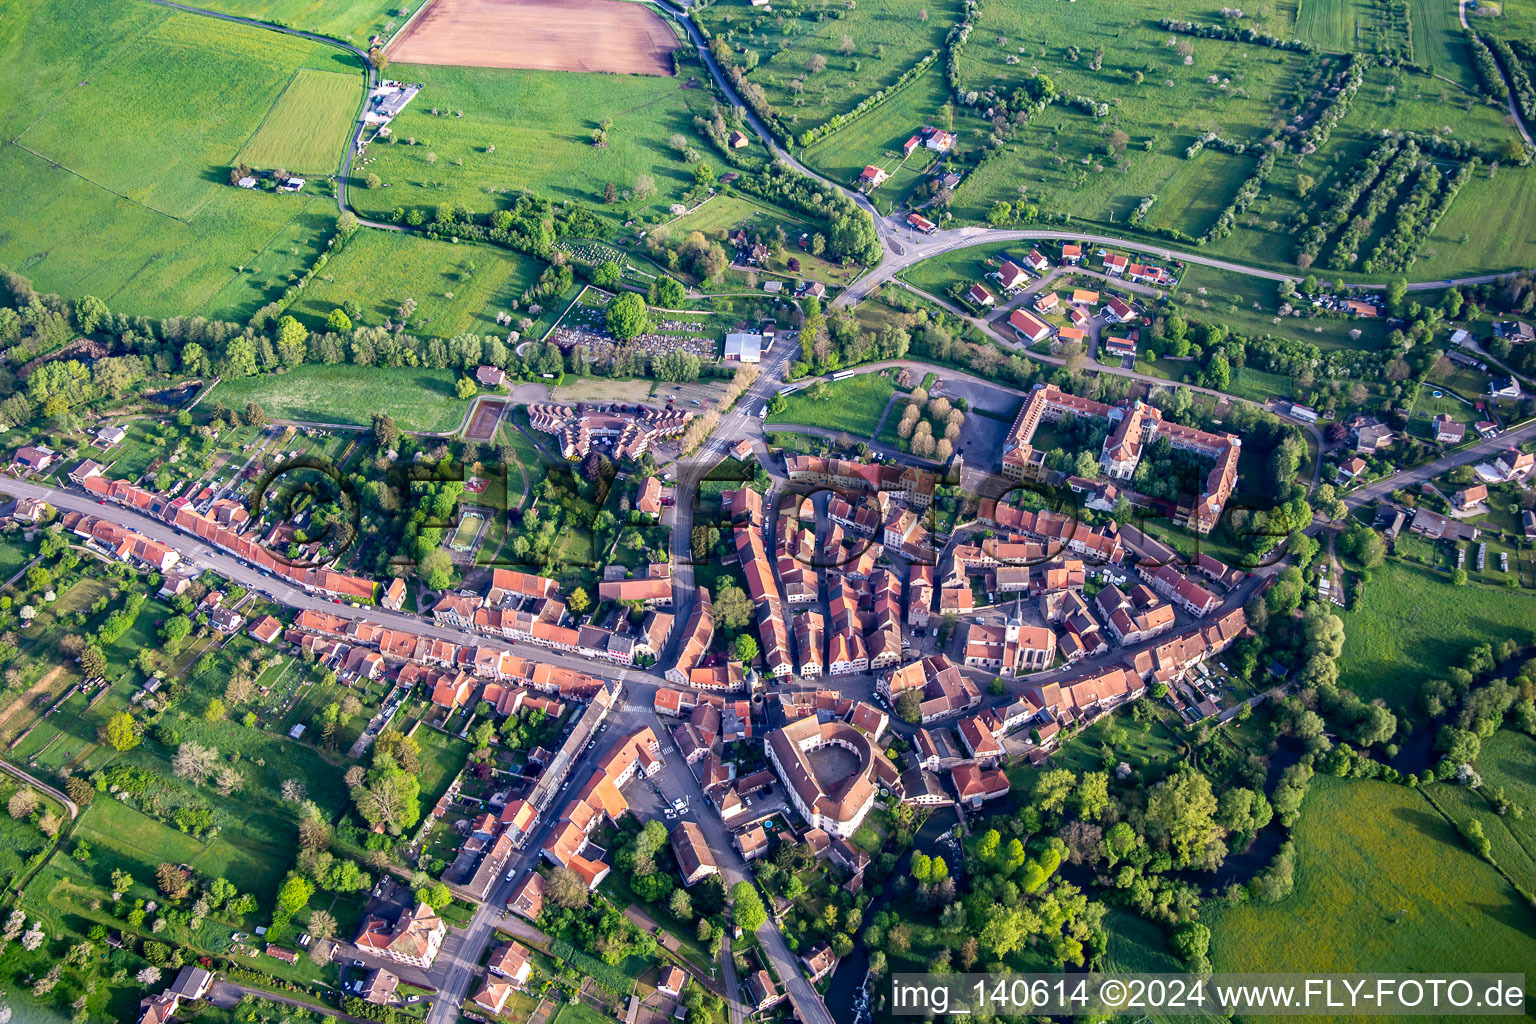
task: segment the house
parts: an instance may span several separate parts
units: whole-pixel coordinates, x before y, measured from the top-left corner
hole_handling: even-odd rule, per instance
[[[739,130],[733,130],[728,137],[728,146],[732,149],[739,149],[746,148],[749,144],[749,137]]]
[[[253,189],[257,187],[258,182],[255,177],[247,175],[238,179],[237,186],[244,189]]]
[[[396,576],[390,583],[386,589],[381,602],[382,607],[391,610],[400,610],[407,594],[407,586],[402,578]]]
[[[784,994],[777,990],[772,978],[766,969],[760,969],[748,978],[746,986],[747,995],[746,1004],[754,1011],[764,1010],[775,1005],[784,999]]]
[[[1489,491],[1485,485],[1480,484],[1468,487],[1453,493],[1451,500],[1452,505],[1458,512],[1468,512],[1487,500]]]
[[[1062,260],[1071,265],[1076,266],[1081,262],[1083,254],[1081,245],[1069,243],[1062,246],[1061,255]]]
[[[1536,512],[1528,510],[1522,512],[1522,525],[1523,535],[1528,539],[1536,539]]]
[[[403,910],[393,924],[378,916],[370,915],[365,918],[354,944],[361,950],[374,953],[395,961],[429,969],[434,961],[446,932],[446,926],[429,905],[419,902],[415,907]]]
[[[367,972],[358,988],[358,997],[371,1004],[383,1006],[388,1005],[393,1001],[400,979],[392,973],[380,967]]]
[[[1086,338],[1086,332],[1076,327],[1064,327],[1058,329],[1057,336],[1060,341],[1069,344],[1083,344]]]
[[[801,957],[802,962],[810,981],[814,984],[818,983],[830,974],[836,965],[837,959],[833,954],[827,942],[823,941],[813,946],[809,952]]]
[[[1025,260],[1028,267],[1038,273],[1042,274],[1050,269],[1050,262],[1036,249],[1032,249],[1028,254]]]
[[[902,150],[903,159],[910,157],[913,152],[921,146],[923,140],[918,136],[914,135],[907,140],[903,145]]]
[[[684,821],[673,830],[670,839],[671,849],[678,864],[685,886],[692,886],[706,877],[719,873],[713,854],[700,826],[691,821]]]
[[[1130,261],[1126,256],[1114,253],[1106,253],[1103,258],[1104,262],[1104,271],[1107,276],[1116,277],[1123,276],[1129,265]]]
[[[1433,418],[1432,427],[1436,441],[1440,443],[1459,444],[1464,439],[1466,430],[1465,425],[1454,420],[1447,414],[1442,413]]]
[[[1006,796],[1011,789],[1006,775],[1002,770],[983,768],[971,763],[955,765],[951,772],[951,781],[956,791],[959,802],[977,809],[985,802]]]
[[[1137,342],[1131,338],[1111,336],[1104,339],[1104,347],[1109,353],[1123,357],[1128,356],[1134,358],[1137,352]]]
[[[996,299],[986,287],[978,283],[971,285],[966,294],[967,300],[974,305],[984,308],[990,308],[995,305]]]
[[[1362,473],[1367,472],[1368,464],[1358,456],[1353,456],[1340,464],[1337,471],[1337,477],[1341,482],[1347,480],[1352,481],[1358,479]]]
[[[1038,294],[1033,304],[1037,313],[1048,314],[1058,311],[1060,304],[1059,294],[1051,290]]]
[[[654,516],[659,516],[662,508],[662,489],[659,479],[654,476],[647,476],[640,486],[634,508],[643,514]]]
[[[1536,455],[1512,447],[1500,453],[1494,467],[1504,482],[1511,482],[1531,475],[1533,468],[1536,468]]]
[[[1071,304],[1092,307],[1097,305],[1099,301],[1099,293],[1093,290],[1078,288],[1074,288],[1071,299]]]
[[[267,955],[280,960],[291,965],[297,963],[298,955],[295,951],[281,947],[268,943],[265,948],[265,952]]]
[[[128,434],[123,427],[116,425],[110,425],[101,428],[96,432],[94,442],[98,447],[109,448],[122,443]]]
[[[926,234],[930,234],[936,230],[936,224],[932,221],[918,213],[914,212],[908,215],[906,219],[906,223],[920,232]]]
[[[1379,310],[1374,304],[1354,299],[1347,299],[1342,304],[1342,310],[1356,316],[1366,318],[1376,318],[1379,314]]]
[[[86,480],[100,475],[104,472],[105,466],[93,460],[85,459],[69,472],[69,478],[73,483],[83,486]]]
[[[956,142],[956,135],[949,132],[925,127],[924,132],[926,138],[924,144],[928,150],[942,154],[948,153],[954,146]]]
[[[19,522],[38,523],[47,515],[47,504],[40,499],[29,497],[24,497],[17,500],[10,517]]]
[[[492,975],[487,975],[481,987],[472,997],[472,1001],[477,1007],[494,1016],[500,1015],[512,993],[513,987],[510,982]]]
[[[167,991],[183,1001],[194,1002],[203,1000],[211,987],[214,980],[213,974],[204,968],[196,966],[184,966],[179,971],[174,981]]]
[[[493,388],[501,387],[505,382],[507,376],[501,368],[491,365],[480,365],[476,371],[476,382],[484,387]]]
[[[532,972],[531,954],[528,948],[516,941],[507,941],[494,948],[486,967],[490,973],[506,979],[519,989],[525,985]]]
[[[305,179],[297,177],[291,177],[279,183],[279,189],[286,192],[296,193],[302,190],[306,183]]]
[[[995,275],[997,279],[1005,290],[1010,290],[1024,286],[1029,280],[1027,273],[1019,266],[1010,260],[1005,260]]]
[[[1118,296],[1110,296],[1104,306],[1103,312],[1106,319],[1111,322],[1127,322],[1134,314],[1134,308]]]
[[[687,980],[687,975],[680,966],[672,965],[663,971],[657,985],[657,990],[664,995],[674,998],[679,998]]]
[[[1371,418],[1366,422],[1362,423],[1355,431],[1355,447],[1357,452],[1376,452],[1391,445],[1394,439],[1394,433],[1382,423]]]
[[[46,472],[59,458],[59,454],[46,446],[28,445],[19,449],[13,457],[11,465],[25,475]]]
[[[1015,331],[1021,341],[1032,343],[1039,342],[1050,336],[1051,328],[1049,324],[1028,311],[1023,309],[1016,309],[1010,314],[1008,323]]]
[[[530,870],[508,899],[508,909],[531,921],[537,921],[542,912],[544,901],[545,884],[543,875]]]
[[[1310,424],[1316,422],[1318,417],[1318,413],[1308,407],[1292,402],[1289,408],[1289,415],[1294,419]]]
[[[865,191],[871,190],[888,180],[889,175],[882,169],[871,165],[865,167],[859,177],[861,185]]]
[[[1518,380],[1512,376],[1491,379],[1489,386],[1489,395],[1496,398],[1517,399],[1521,397],[1522,393]]]

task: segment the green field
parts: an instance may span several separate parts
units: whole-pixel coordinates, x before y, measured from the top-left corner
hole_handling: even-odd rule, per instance
[[[210,0],[200,5],[210,9],[296,28],[342,39],[366,49],[371,38],[377,35],[387,39],[402,27],[409,13],[421,7],[425,0]]]
[[[1483,787],[1475,791],[1448,782],[1434,785],[1428,791],[1438,805],[1460,823],[1470,816],[1480,821],[1491,843],[1494,857],[1500,866],[1528,890],[1536,886],[1536,819],[1528,810],[1536,805],[1536,738],[1505,727],[1484,743],[1475,767],[1484,779]],[[1528,811],[1517,818],[1514,814],[1497,815],[1485,797],[1492,787],[1503,787],[1507,799]]]
[[[1147,224],[1153,227],[1178,229],[1194,236],[1202,235],[1210,228],[1230,201],[1236,189],[1252,172],[1256,162],[1253,158],[1235,155],[1207,148],[1183,164],[1169,179],[1147,217]]]
[[[920,147],[903,163],[901,159],[901,146],[921,125],[934,124],[944,127],[939,115],[947,100],[943,68],[936,63],[918,79],[908,84],[894,97],[852,123],[819,141],[803,153],[806,164],[838,181],[852,183],[867,164],[879,166],[893,174],[893,179],[876,191],[879,196],[900,196],[905,190],[901,183],[934,161],[935,154]],[[960,139],[960,146],[964,148],[977,140]]]
[[[281,293],[315,257],[337,209],[320,195],[278,196],[229,187],[226,169],[300,67],[347,70],[336,51],[318,44],[144,4],[116,4],[101,0],[0,1],[0,133],[17,143],[0,148],[0,180],[7,182],[0,204],[0,263],[31,277],[40,291],[97,295],[118,311],[157,316],[193,315],[240,320]]]
[[[348,195],[360,213],[385,220],[394,208],[429,210],[449,201],[481,213],[502,206],[494,195],[527,189],[556,200],[577,200],[620,220],[643,214],[659,217],[693,185],[693,169],[666,141],[677,133],[707,157],[713,147],[696,135],[693,118],[709,111],[711,97],[704,89],[683,87],[701,72],[697,64],[685,58],[682,78],[398,65],[390,69],[394,78],[424,83],[423,93],[392,124],[394,144],[382,141],[369,145],[365,167],[356,167],[357,189]],[[611,181],[620,192],[631,189],[641,174],[652,176],[658,191],[651,199],[604,204],[604,187]],[[594,147],[591,134],[605,118],[612,121],[605,148]],[[378,174],[387,188],[372,191],[361,187],[367,171]]]
[[[1347,638],[1339,664],[1339,681],[1367,701],[1380,697],[1398,709],[1414,705],[1421,681],[1441,674],[1447,666],[1458,664],[1472,647],[1512,637],[1526,645],[1536,636],[1536,596],[1528,591],[1476,585],[1453,587],[1447,574],[1392,560],[1375,570],[1359,604],[1342,613]]]
[[[1296,21],[1296,37],[1325,49],[1337,52],[1348,52],[1360,48],[1364,40],[1359,38],[1357,27],[1362,19],[1362,11],[1355,0],[1299,0]]]
[[[956,0],[885,0],[852,6],[808,4],[787,9],[753,8],[744,0],[724,0],[698,10],[694,16],[713,33],[758,53],[762,61],[747,77],[760,88],[787,125],[797,133],[853,108],[865,97],[890,86],[907,69],[942,45],[947,31],[958,21],[960,5]],[[825,70],[812,73],[806,65],[817,55],[826,61]],[[844,54],[837,51],[845,34],[853,41],[853,52]],[[934,71],[942,71],[942,56]]]
[[[1471,54],[1458,18],[1456,0],[1412,0],[1409,4],[1414,56],[1416,62],[1427,67],[1435,74],[1445,76],[1469,89],[1477,89],[1477,76],[1471,64]]]
[[[1313,781],[1296,834],[1295,891],[1276,905],[1237,904],[1201,914],[1212,931],[1211,954],[1217,971],[1493,971],[1520,971],[1536,958],[1536,940],[1529,929],[1529,909],[1494,869],[1468,851],[1454,830],[1421,795],[1408,788],[1375,781],[1344,781],[1320,774]]]
[[[390,368],[311,364],[282,373],[227,380],[216,386],[213,398],[232,408],[242,408],[250,400],[260,404],[269,418],[367,426],[376,412],[392,416],[403,431],[449,432],[461,424],[468,402],[455,396],[454,385],[458,375],[453,371],[424,368]]]
[[[786,397],[787,405],[783,412],[767,417],[767,424],[792,424],[822,428],[828,431],[845,432],[859,438],[868,439],[874,437],[879,420],[895,390],[889,379],[880,373],[864,373],[826,384],[826,397],[819,399],[809,396],[807,388]]]
[[[417,306],[410,322],[413,335],[449,338],[465,332],[505,337],[508,328],[496,324],[496,313],[505,311],[520,319],[513,306],[544,269],[542,264],[530,257],[494,248],[431,240],[419,235],[381,231],[360,231],[350,238],[340,254],[332,258],[295,303],[292,312],[313,329],[322,329],[326,316],[345,301],[352,300],[364,308],[363,324],[377,326],[394,317],[405,298],[415,299]],[[551,322],[564,303],[552,303],[539,322]]]
[[[270,110],[256,133],[239,153],[237,161],[260,170],[279,168],[302,173],[329,174],[335,171],[349,139],[359,104],[360,80],[355,76],[301,68]]]

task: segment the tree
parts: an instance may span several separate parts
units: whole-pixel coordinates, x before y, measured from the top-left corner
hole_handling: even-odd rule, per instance
[[[1211,966],[1208,956],[1211,932],[1207,926],[1198,922],[1190,921],[1182,924],[1171,933],[1169,941],[1172,948],[1189,966],[1194,973],[1209,973]]]
[[[1153,787],[1148,796],[1146,815],[1148,836],[1168,843],[1174,868],[1191,867],[1214,870],[1225,857],[1224,830],[1214,819],[1219,805],[1208,779],[1198,771],[1185,767]]]
[[[767,921],[767,913],[759,894],[750,882],[744,880],[735,884],[730,890],[732,922],[746,933],[754,933]]]
[[[669,909],[673,916],[682,921],[691,921],[694,915],[690,896],[685,889],[678,889],[673,892],[669,904]]]
[[[353,326],[351,319],[343,309],[336,307],[327,315],[326,324],[329,330],[336,333],[343,333],[351,331]]]
[[[186,742],[179,745],[172,759],[173,770],[176,775],[189,781],[196,785],[202,785],[212,776],[219,766],[219,752],[216,748],[203,746],[194,742]]]
[[[35,791],[27,787],[17,788],[8,801],[8,812],[13,819],[22,820],[27,819],[38,810],[41,805],[41,800]]]
[[[417,568],[418,573],[429,588],[433,590],[445,590],[452,586],[454,581],[454,573],[451,558],[446,550],[441,547],[436,547],[423,558]]]
[[[916,688],[911,688],[901,693],[898,697],[895,705],[897,713],[902,720],[912,724],[918,723],[921,719],[922,692]]]
[[[568,868],[560,867],[551,872],[546,882],[546,892],[551,901],[557,906],[567,909],[578,909],[586,906],[589,899],[589,892],[585,881],[575,872]]]
[[[567,605],[570,610],[578,614],[585,612],[590,606],[590,598],[584,588],[577,587],[568,595]]]
[[[712,608],[717,626],[729,631],[739,630],[751,619],[753,612],[751,602],[741,588],[732,583],[723,583],[713,601]]]
[[[111,890],[114,895],[126,892],[134,883],[133,877],[125,871],[115,868],[110,875]]]
[[[439,911],[453,902],[453,896],[447,885],[440,881],[415,890],[415,897],[419,902],[427,904],[435,911]]]
[[[605,322],[609,331],[620,341],[629,341],[645,332],[649,325],[649,314],[642,297],[635,292],[624,292],[610,302],[605,315]]]
[[[1109,778],[1108,772],[1086,772],[1082,777],[1072,798],[1080,817],[1089,820],[1097,820],[1110,805],[1108,790]]]
[[[751,664],[759,652],[758,643],[751,635],[744,633],[735,638],[731,645],[731,654],[734,659],[746,664]]]
[[[367,783],[352,790],[352,796],[359,812],[370,825],[383,826],[391,835],[399,835],[404,830],[414,826],[420,817],[419,794],[419,778],[393,765],[387,764],[370,772]]]
[[[1062,812],[1075,785],[1076,779],[1073,773],[1066,769],[1054,769],[1040,774],[1035,787],[1035,804],[1041,812],[1049,814]]]
[[[110,717],[105,728],[107,741],[114,749],[120,752],[130,749],[140,743],[140,736],[136,722],[127,711],[119,711]]]
[[[643,201],[647,200],[656,194],[656,184],[654,179],[651,175],[643,173],[636,176],[632,189],[632,194],[636,200]]]
[[[184,899],[191,892],[191,881],[187,873],[178,865],[163,861],[157,868],[156,875],[158,889],[167,898],[173,901]]]

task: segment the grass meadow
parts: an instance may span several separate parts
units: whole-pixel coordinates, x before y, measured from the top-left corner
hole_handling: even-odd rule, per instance
[[[1393,560],[1374,570],[1371,582],[1365,585],[1363,598],[1342,614],[1347,639],[1339,662],[1339,681],[1367,701],[1382,697],[1394,708],[1408,708],[1415,702],[1421,681],[1441,673],[1445,667],[1459,663],[1471,647],[1512,637],[1527,645],[1536,637],[1536,596],[1528,591],[1478,585],[1454,588],[1447,574]]]
[[[695,12],[696,19],[716,34],[759,54],[762,63],[748,74],[749,80],[761,86],[769,102],[797,133],[853,108],[866,97],[893,84],[908,68],[942,45],[948,30],[958,21],[961,5],[957,0],[889,0],[859,4],[850,10],[842,4],[793,3],[753,9],[745,0],[724,0]],[[826,60],[825,70],[810,74],[807,64],[817,54]],[[845,34],[854,42],[851,53],[837,52]]]
[[[660,215],[693,185],[693,170],[667,140],[680,134],[699,152],[708,154],[713,148],[695,134],[693,118],[710,110],[711,94],[687,83],[703,75],[694,58],[682,61],[682,77],[667,77],[397,65],[390,72],[395,78],[426,83],[422,94],[392,123],[394,143],[375,141],[354,169],[359,187],[369,171],[378,174],[386,187],[378,190],[357,189],[348,196],[362,215],[385,219],[394,208],[429,208],[455,202],[479,213],[498,207],[497,193],[527,190],[558,200],[576,200],[619,220],[641,215]],[[653,177],[658,192],[650,199],[603,204],[605,185],[611,181],[620,192],[629,191],[642,173]],[[594,147],[591,136],[605,118],[612,121],[605,148]]]
[[[826,384],[827,395],[821,399],[811,398],[807,388],[786,397],[786,407],[783,412],[767,417],[767,424],[792,424],[821,428],[830,432],[844,432],[863,439],[874,438],[879,420],[895,388],[884,374],[864,373]]]
[[[349,139],[359,103],[361,80],[355,76],[300,68],[269,112],[256,133],[239,153],[238,161],[258,169],[283,168],[295,172],[329,175],[336,170]]]
[[[1320,774],[1313,781],[1295,835],[1297,848],[1294,893],[1276,905],[1234,904],[1201,915],[1212,931],[1211,951],[1216,971],[1245,971],[1260,965],[1268,971],[1519,971],[1536,958],[1536,940],[1528,927],[1529,913],[1517,893],[1491,867],[1468,851],[1453,828],[1415,790],[1378,781],[1342,780]]]
[[[926,168],[936,155],[921,147],[903,164],[900,151],[903,143],[926,123],[946,128],[948,121],[940,116],[948,99],[942,67],[936,63],[918,79],[910,83],[892,99],[818,142],[803,153],[806,164],[838,181],[851,184],[866,165],[875,164],[891,173],[894,179],[876,192],[876,198],[901,194],[901,179]],[[903,174],[896,174],[899,165]]]
[[[426,0],[208,0],[203,6],[210,9],[335,37],[367,49],[367,43],[376,35],[387,39],[402,27],[408,16],[423,5]]]
[[[282,292],[313,258],[335,219],[335,207],[319,195],[279,196],[231,188],[226,169],[300,67],[346,71],[334,51],[320,45],[149,5],[121,5],[99,0],[0,1],[0,134],[18,143],[0,148],[0,223],[0,263],[32,278],[41,291],[97,295],[117,310],[153,316],[193,315],[240,320]]]
[[[457,374],[450,370],[310,364],[279,374],[268,374],[222,381],[215,390],[214,398],[231,408],[242,408],[249,400],[259,403],[270,418],[368,426],[374,413],[390,414],[402,430],[437,432],[454,430],[462,421],[468,402],[456,397],[454,387]]]
[[[407,297],[418,302],[409,330],[420,336],[450,337],[467,332],[505,336],[506,328],[495,323],[497,312],[508,312],[520,318],[513,305],[542,272],[544,266],[531,257],[486,246],[458,245],[411,234],[377,231],[358,231],[310,284],[290,311],[313,329],[321,329],[328,313],[349,299],[364,307],[363,323],[375,327],[392,317]],[[564,303],[550,303],[539,320],[551,322]]]
[[[1477,78],[1472,66],[1468,43],[1460,26],[1456,0],[1410,0],[1409,13],[1415,62],[1427,67],[1436,75],[1443,75],[1469,89],[1477,89]]]

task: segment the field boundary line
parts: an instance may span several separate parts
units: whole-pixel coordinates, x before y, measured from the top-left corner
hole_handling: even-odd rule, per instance
[[[57,160],[40,153],[21,143],[18,137],[10,142],[13,146],[53,167],[61,169],[87,183],[153,213],[181,223],[190,225],[190,220],[181,218],[161,210],[157,209],[107,186]],[[203,204],[199,204],[199,211]]]

